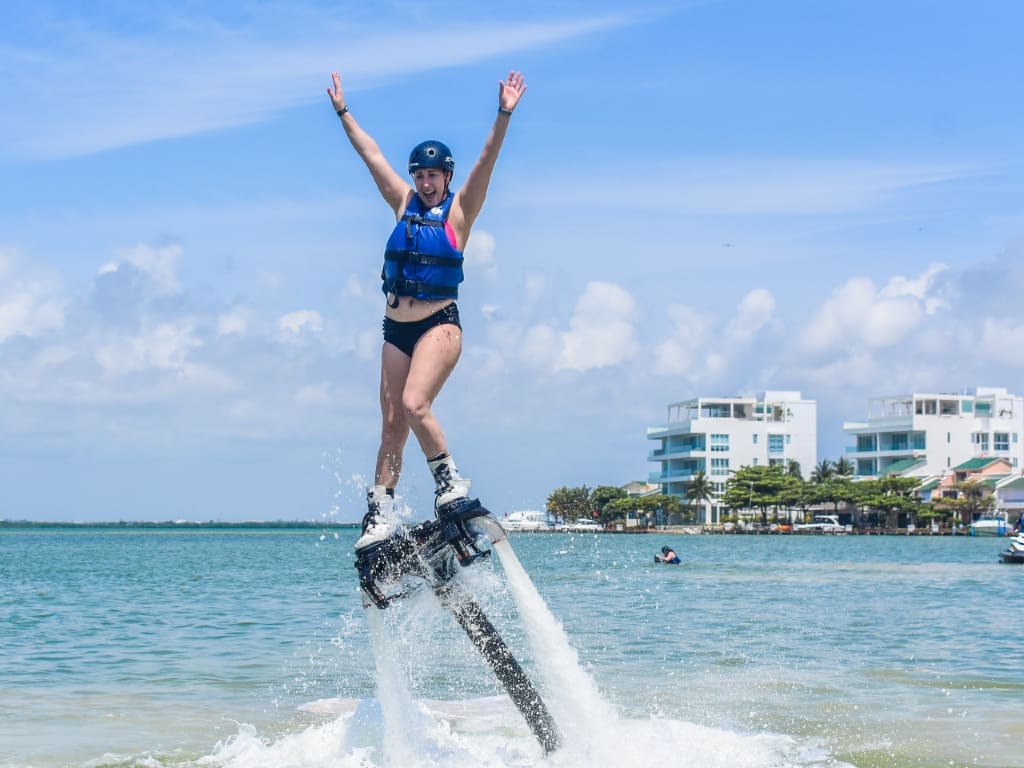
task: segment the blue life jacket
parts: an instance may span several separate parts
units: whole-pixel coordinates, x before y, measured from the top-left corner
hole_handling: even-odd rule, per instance
[[[387,242],[382,273],[382,292],[395,296],[391,306],[397,306],[398,296],[409,296],[425,300],[458,298],[458,286],[463,280],[463,254],[448,239],[446,225],[454,195],[451,191],[439,206],[426,210],[418,194],[412,196],[402,217],[397,223]]]

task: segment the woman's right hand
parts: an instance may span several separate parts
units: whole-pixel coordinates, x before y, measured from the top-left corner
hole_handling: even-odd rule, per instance
[[[333,88],[328,87],[327,92],[336,111],[344,109],[346,105],[344,94],[341,84],[341,78],[338,72],[332,72]]]

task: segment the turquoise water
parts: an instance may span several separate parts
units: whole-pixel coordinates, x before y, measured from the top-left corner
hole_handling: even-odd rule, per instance
[[[666,760],[676,765],[811,766],[1019,766],[1024,764],[1024,672],[1019,645],[1024,625],[1024,568],[997,563],[1001,540],[967,538],[513,534],[512,546],[574,652],[568,659],[520,618],[499,561],[473,567],[463,576],[561,719],[583,743],[612,739],[600,754],[578,745],[543,759],[523,723],[451,619],[424,593],[375,618],[389,653],[375,659],[352,565],[353,531],[299,529],[69,528],[0,530],[0,766],[443,765],[455,759],[478,765],[624,765]],[[552,683],[554,665],[594,683],[582,704]],[[396,732],[378,678],[409,700],[407,723]],[[676,547],[686,562],[676,567],[653,564],[651,555],[667,542]],[[598,716],[573,720],[591,705]]]

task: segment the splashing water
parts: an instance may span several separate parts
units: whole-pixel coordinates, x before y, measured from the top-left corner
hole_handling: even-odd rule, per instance
[[[534,680],[562,734],[562,747],[545,756],[523,718],[506,695],[484,692],[501,690],[470,643],[431,589],[421,589],[383,611],[372,608],[365,611],[376,679],[375,699],[327,699],[306,703],[301,711],[324,719],[302,730],[269,739],[252,726],[240,725],[236,734],[218,744],[211,754],[194,761],[148,755],[144,764],[236,768],[434,768],[456,764],[491,767],[548,765],[558,768],[633,768],[668,761],[683,768],[836,768],[842,765],[817,746],[775,733],[747,734],[659,717],[629,719],[619,716],[582,665],[561,623],[551,612],[507,540],[498,539],[493,545],[503,577],[494,565],[475,566],[458,574],[468,590],[487,602],[490,615],[504,619],[512,636],[520,632],[530,651]],[[111,756],[106,765],[140,765],[139,758],[120,760]],[[449,699],[426,698],[430,696],[447,693]]]

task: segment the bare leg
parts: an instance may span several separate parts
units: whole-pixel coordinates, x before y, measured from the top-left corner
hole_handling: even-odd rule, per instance
[[[411,359],[392,344],[385,342],[382,348],[381,358],[380,401],[382,416],[381,440],[375,470],[375,484],[382,485],[388,488],[396,488],[401,471],[403,451],[409,434],[410,427],[403,404],[403,393],[410,370]]]
[[[432,412],[432,405],[460,357],[462,346],[462,332],[457,326],[448,324],[435,326],[422,336],[415,346],[408,370],[402,395],[402,403],[407,423],[415,435],[425,456],[429,459],[448,450],[444,432]]]

